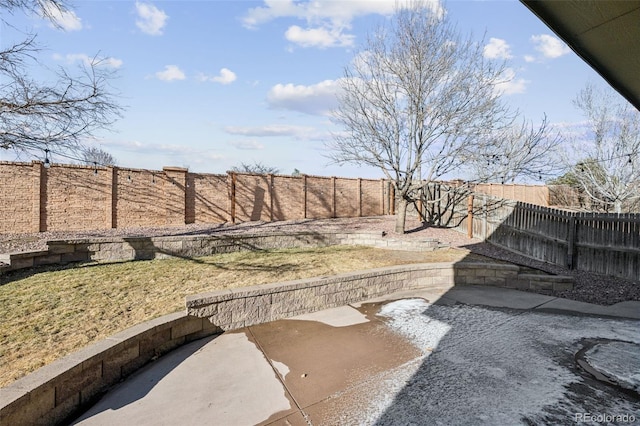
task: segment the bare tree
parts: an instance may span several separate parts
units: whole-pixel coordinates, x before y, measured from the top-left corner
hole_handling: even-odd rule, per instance
[[[31,66],[42,66],[36,58],[41,49],[37,44],[35,35],[27,34],[25,39],[12,45],[0,48],[0,148],[31,152],[61,152],[78,151],[84,138],[92,134],[95,130],[109,126],[118,118],[120,110],[109,83],[114,73],[96,57],[89,63],[81,66],[77,74],[62,68],[54,72],[53,83],[37,81],[28,76]],[[0,11],[12,14],[20,11],[38,14],[56,24],[56,15],[68,10],[65,0],[8,0],[0,2]],[[3,16],[1,24],[10,26]]]
[[[564,168],[560,160],[559,148],[563,140],[562,136],[551,128],[545,115],[538,126],[524,120],[520,124],[497,130],[485,140],[477,140],[477,155],[468,157],[465,167],[474,181],[487,182],[496,181],[502,184],[513,183],[519,178],[543,181],[552,176],[557,176]]]
[[[266,165],[256,160],[253,164],[241,162],[240,166],[235,166],[230,169],[233,171],[242,173],[263,174],[277,174],[281,171],[278,168]]]
[[[577,140],[566,154],[565,162],[578,186],[591,200],[593,205],[602,205],[605,211],[612,209],[617,213],[631,210],[640,199],[640,112],[634,108],[625,100],[612,90],[599,89],[590,83],[578,95],[574,101],[574,105],[581,110],[588,122],[586,132]]]
[[[404,232],[407,206],[415,200],[415,182],[430,182],[454,171],[459,172],[485,161],[509,143],[501,138],[507,135],[525,144],[527,138],[534,140],[547,133],[544,128],[540,133],[523,124],[520,131],[513,131],[518,113],[510,111],[500,100],[499,84],[505,82],[505,64],[485,59],[482,45],[469,37],[463,39],[446,17],[436,16],[422,2],[413,2],[406,8],[398,10],[388,26],[381,27],[369,37],[364,47],[345,70],[335,119],[345,130],[333,137],[331,158],[338,163],[350,162],[378,167],[393,184],[398,198],[396,232]],[[482,179],[505,176],[511,170],[510,178],[525,169],[524,164],[532,158],[529,154],[509,157],[507,169],[497,166]],[[531,153],[538,155],[539,149],[531,147]]]
[[[108,152],[102,149],[95,147],[88,147],[83,150],[83,162],[88,165],[109,166],[115,166],[117,162],[115,158]]]

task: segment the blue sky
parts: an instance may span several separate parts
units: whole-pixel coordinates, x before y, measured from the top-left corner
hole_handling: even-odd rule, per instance
[[[111,153],[122,167],[160,169],[164,166],[181,166],[197,172],[223,173],[241,162],[259,161],[289,175],[295,168],[313,175],[382,178],[380,170],[349,165],[340,166],[327,164],[325,143],[338,128],[329,121],[328,112],[334,106],[337,81],[368,33],[393,12],[395,1],[302,1],[274,0],[264,2],[203,0],[199,1],[74,1],[72,12],[58,17],[59,30],[37,16],[15,15],[7,18],[14,27],[38,33],[38,42],[47,48],[38,57],[47,67],[72,67],[97,55],[105,65],[117,71],[118,78],[112,82],[125,109],[122,119],[115,123],[111,132],[99,132],[92,143]],[[508,60],[512,79],[504,89],[506,102],[536,123],[545,114],[558,127],[570,127],[583,119],[570,102],[588,81],[599,83],[603,80],[518,1],[452,1],[445,3],[432,2],[434,8],[443,8],[464,35],[470,32],[479,40],[484,38],[486,56]],[[1,32],[3,46],[22,37],[6,25]],[[0,151],[0,160],[15,160],[14,154]]]

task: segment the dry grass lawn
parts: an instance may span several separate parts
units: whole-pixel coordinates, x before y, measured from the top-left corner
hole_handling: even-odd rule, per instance
[[[98,340],[150,319],[184,309],[184,299],[186,295],[208,291],[304,278],[407,263],[455,261],[471,257],[466,250],[451,249],[422,253],[398,252],[362,247],[337,246],[315,249],[297,249],[225,254],[193,259],[173,259],[78,266],[66,268],[50,268],[37,271],[16,272],[0,277],[0,388],[42,366]]]

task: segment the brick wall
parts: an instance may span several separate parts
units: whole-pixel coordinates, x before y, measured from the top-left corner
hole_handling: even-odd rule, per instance
[[[304,218],[305,212],[305,206],[304,179],[299,177],[281,176],[272,176],[272,194],[273,220],[288,220]]]
[[[307,218],[329,218],[334,217],[334,199],[333,182],[335,179],[324,177],[307,176],[306,180],[307,198],[306,196]]]
[[[124,169],[115,169],[114,179],[116,188],[114,200],[115,207],[114,211],[115,223],[113,227],[122,228],[149,226],[166,226],[167,220],[165,206],[166,199],[165,194],[165,189],[170,183],[165,175],[161,172],[155,172],[148,170]]]
[[[270,176],[266,175],[232,174],[234,190],[232,196],[234,206],[232,208],[232,214],[236,220],[241,222],[262,220],[265,221],[270,221],[272,217],[271,204]]]
[[[359,179],[335,179],[335,199],[336,217],[355,217],[359,216],[359,213],[361,201],[359,191]]]
[[[218,175],[189,173],[187,176],[186,205],[186,223],[222,223],[231,221],[230,210],[230,177],[227,175]]]
[[[100,167],[56,164],[47,169],[40,161],[30,163],[0,162],[0,233],[22,233],[46,231],[73,231],[139,227],[176,226],[192,223],[218,223],[262,220],[266,221],[311,218],[352,217],[383,214],[383,206],[389,206],[388,183],[378,180],[310,176],[258,175],[242,173],[229,173],[224,175],[191,173],[185,168],[167,167],[160,171],[153,170]]]
[[[519,201],[547,207],[549,206],[550,196],[549,187],[542,185],[502,184],[496,184],[489,183],[485,184],[476,184],[473,189],[477,192],[483,193],[501,198]]]
[[[12,163],[0,162],[0,229],[4,232],[37,232],[41,230],[39,220],[40,214],[40,172],[41,164],[19,163]]]
[[[42,198],[41,231],[47,231],[84,230],[99,227],[107,227],[109,223],[107,216],[110,212],[108,208],[112,199],[110,178],[108,179],[111,170],[101,170],[75,166],[64,166],[52,165],[43,175],[43,180],[42,190],[44,197]]]

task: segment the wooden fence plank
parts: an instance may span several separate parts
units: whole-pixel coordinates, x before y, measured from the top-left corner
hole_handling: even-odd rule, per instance
[[[464,205],[451,207],[448,214],[455,217],[458,230],[489,241],[493,243],[538,259],[570,268],[614,275],[634,280],[640,281],[640,213],[618,215],[593,213],[578,213],[539,206],[521,202],[514,203],[484,194],[482,197],[475,197],[478,202],[473,207],[474,214],[469,216]],[[446,191],[453,191],[443,185],[439,185],[426,192],[442,194]],[[427,208],[434,212],[445,208],[444,203],[427,203]],[[465,213],[473,222],[465,220]]]

